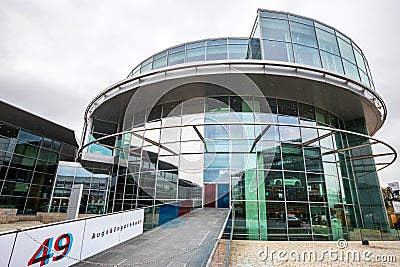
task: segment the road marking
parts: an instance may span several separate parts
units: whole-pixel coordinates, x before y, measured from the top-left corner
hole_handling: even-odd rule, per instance
[[[113,266],[116,267],[127,261],[129,259],[126,259],[122,261],[116,265]]]
[[[219,219],[218,217],[213,224],[217,224],[216,223]]]
[[[193,219],[189,219],[189,220],[185,222],[185,224],[188,223],[194,219],[196,218],[191,218]]]
[[[153,243],[155,243],[159,241],[163,238],[169,235],[171,233],[167,233],[167,234],[154,241]]]
[[[208,231],[203,238],[199,244],[200,245],[201,245],[207,236],[210,232],[211,231]]]

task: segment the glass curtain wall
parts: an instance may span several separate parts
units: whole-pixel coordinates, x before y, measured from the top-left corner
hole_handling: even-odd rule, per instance
[[[351,146],[348,134],[334,132],[335,128],[346,130],[344,122],[334,114],[319,108],[299,102],[272,98],[262,99],[251,96],[218,95],[157,104],[151,109],[132,114],[131,132],[119,137],[119,148],[114,151],[121,159],[112,172],[107,208],[108,212],[147,206],[187,199],[196,200],[197,206],[226,207],[233,206],[235,210],[235,223],[234,234],[236,239],[274,240],[333,240],[347,236],[350,229],[363,227],[367,209],[360,210],[357,176],[352,153],[345,149]],[[265,124],[272,121],[282,125],[267,128]],[[264,110],[261,101],[267,101],[271,111]],[[384,224],[384,220],[377,216],[372,223]],[[369,210],[373,209],[373,199],[368,199]],[[315,129],[320,126],[330,129]]]
[[[259,23],[260,41],[262,49],[262,59],[297,63],[322,68],[341,74],[343,74],[372,88],[371,78],[367,69],[367,64],[361,51],[349,38],[332,28],[312,20],[303,18],[288,14],[265,11],[259,11],[258,19]]]
[[[9,124],[0,122],[0,208],[14,208],[18,210],[18,213],[31,214],[41,211],[47,211],[57,168],[60,159],[69,160],[73,160],[76,148],[70,145],[59,142],[14,126]]]

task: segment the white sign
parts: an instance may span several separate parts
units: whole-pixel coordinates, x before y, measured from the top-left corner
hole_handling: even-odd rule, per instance
[[[120,233],[120,243],[121,243],[142,234],[143,232],[144,208],[140,210],[137,210],[129,212],[124,213],[120,214],[122,215],[122,224],[124,228]]]
[[[60,224],[48,227],[42,227],[18,233],[13,253],[10,264],[10,267],[21,267],[28,266],[37,267],[42,266],[49,267],[58,266],[63,267],[71,265],[78,261],[68,258],[69,257],[80,259],[80,254],[85,221],[79,221],[77,222],[73,222]]]
[[[77,185],[73,185],[71,191],[68,204],[67,213],[66,219],[68,220],[77,219],[78,217],[81,200],[83,189],[83,184],[75,184]]]
[[[0,261],[0,266],[8,266],[9,261],[11,256],[12,250],[16,236],[16,233],[12,233],[10,234],[0,235],[0,250],[1,254]]]
[[[143,233],[144,209],[132,211],[71,222],[37,228],[12,234],[0,235],[0,267],[6,266],[15,267],[63,266],[69,266],[78,262],[79,260],[87,258],[125,241],[137,236]],[[15,239],[14,251],[12,250],[14,242]]]
[[[139,235],[143,233],[144,209],[122,213],[90,219],[86,220],[85,234],[83,241],[81,259],[87,258],[98,253],[116,245]]]
[[[109,248],[119,244],[119,233],[121,230],[121,214],[117,214],[113,215],[103,216],[87,220],[86,223],[85,234],[83,239],[82,252],[81,256],[83,260],[84,259],[89,257]]]

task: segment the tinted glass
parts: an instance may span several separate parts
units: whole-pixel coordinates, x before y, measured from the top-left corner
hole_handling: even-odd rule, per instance
[[[287,20],[283,20],[267,18],[261,18],[262,36],[262,38],[274,40],[287,41],[291,41],[290,33],[289,28],[289,24]]]
[[[343,74],[344,74],[344,72],[342,64],[342,60],[340,57],[330,53],[324,51],[320,51],[321,55],[322,62],[323,68],[336,72]]]
[[[326,51],[339,55],[339,50],[335,35],[329,33],[319,29],[316,29],[316,32],[319,45],[319,48]]]
[[[352,47],[351,45],[340,38],[337,38],[340,50],[341,56],[349,61],[354,64],[356,63],[355,58]]]
[[[321,67],[320,55],[317,49],[305,46],[294,44],[294,48],[295,56],[296,63],[308,65],[317,67]]]
[[[291,22],[290,24],[292,35],[293,42],[296,43],[314,47],[317,47],[317,41],[314,27],[294,22]]]
[[[291,43],[279,42],[265,40],[263,41],[264,53],[264,58],[268,60],[282,61],[289,62],[294,62],[293,52]]]

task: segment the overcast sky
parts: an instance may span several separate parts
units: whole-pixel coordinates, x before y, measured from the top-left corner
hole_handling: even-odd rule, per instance
[[[338,29],[349,36],[361,47],[369,62],[376,88],[387,104],[388,116],[386,123],[376,136],[386,141],[400,151],[400,87],[396,82],[400,73],[400,34],[398,19],[400,8],[400,0],[374,1],[369,0],[303,1],[298,0],[232,1],[205,0],[201,1],[152,1],[148,0],[110,1],[34,0],[36,1],[1,0],[0,11],[0,85],[1,99],[15,105],[75,130],[79,138],[81,133],[84,110],[91,99],[100,91],[127,76],[131,69],[147,57],[165,48],[185,42],[199,39],[226,36],[249,36],[258,8],[263,8],[291,12],[319,20]],[[393,165],[379,173],[384,186],[389,181],[400,181],[400,168],[398,159]]]

